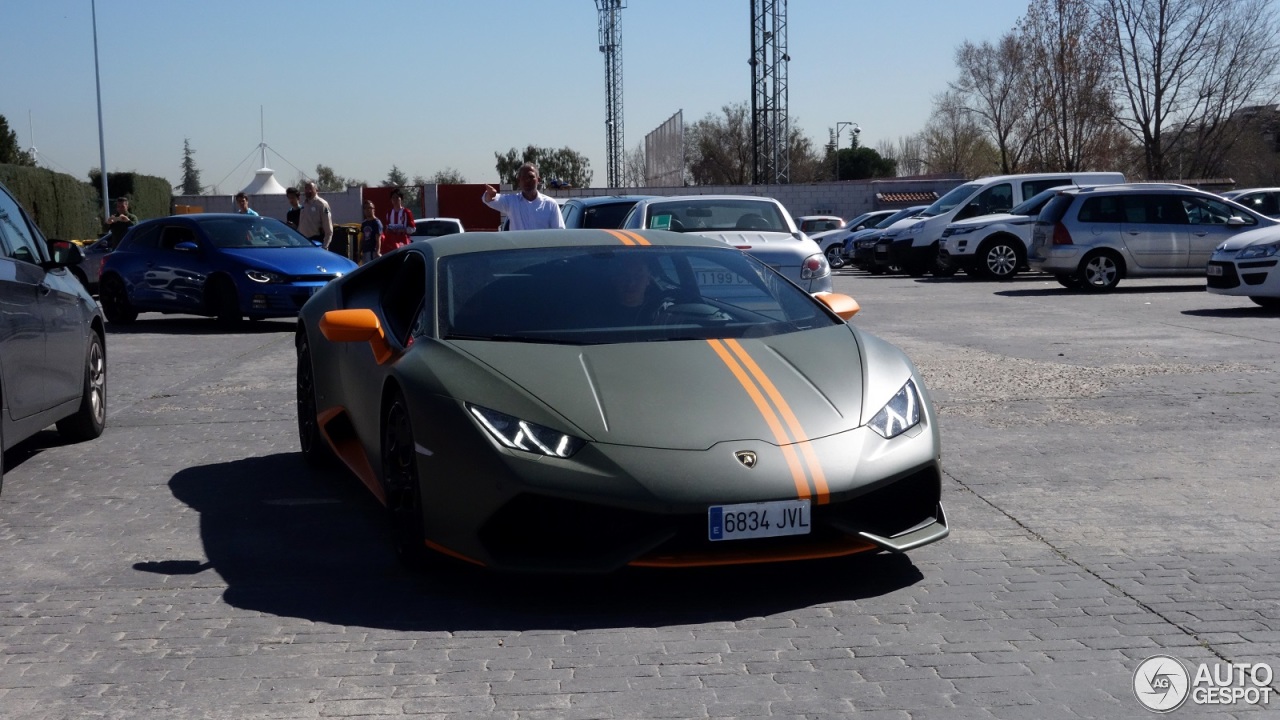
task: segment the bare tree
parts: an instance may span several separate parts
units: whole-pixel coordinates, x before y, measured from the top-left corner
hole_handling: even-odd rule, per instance
[[[1048,171],[1076,171],[1090,169],[1113,169],[1115,158],[1109,157],[1113,145],[1114,115],[1111,86],[1112,55],[1108,51],[1106,26],[1087,4],[1076,0],[1049,0],[1031,4],[1019,25],[1019,33],[1028,72],[1027,96],[1028,106],[1039,125],[1031,135],[1034,141],[1028,149],[1037,169]]]
[[[622,179],[624,187],[644,187],[646,183],[646,162],[644,141],[635,144],[637,145],[623,156]]]
[[[1031,100],[1032,83],[1028,66],[1027,50],[1019,36],[1011,32],[1003,36],[994,44],[986,42],[976,45],[966,41],[957,49],[955,59],[960,72],[958,80],[950,85],[956,102],[973,117],[976,126],[984,132],[998,152],[1000,171],[1006,174],[1019,172],[1029,143],[1038,134],[1038,115],[1034,110]]]
[[[1267,0],[1093,0],[1094,6],[1107,24],[1108,45],[1117,62],[1119,123],[1141,144],[1146,175],[1150,179],[1166,177],[1175,172],[1180,176],[1213,174],[1247,123],[1231,123],[1230,118],[1245,107],[1272,103],[1277,98],[1276,71],[1280,58],[1275,7]]]
[[[999,169],[999,156],[998,151],[975,121],[972,115],[953,91],[935,97],[933,113],[920,136],[922,150],[921,160],[931,173],[956,173],[971,177],[989,174]]]
[[[697,185],[720,184],[749,184],[751,179],[751,161],[750,116],[746,102],[740,102],[722,106],[723,117],[710,113],[695,123],[686,130],[686,161],[691,182]]]

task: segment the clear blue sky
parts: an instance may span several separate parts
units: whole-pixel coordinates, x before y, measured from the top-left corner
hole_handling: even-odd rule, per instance
[[[235,169],[260,143],[259,110],[263,107],[269,162],[284,185],[323,162],[343,176],[378,184],[395,164],[410,177],[453,166],[471,182],[495,181],[494,152],[529,145],[573,148],[589,157],[596,187],[605,185],[604,62],[598,47],[597,14],[592,0],[545,0],[541,2],[446,0],[351,2],[97,0],[97,22],[107,168],[179,179],[183,139],[190,139],[203,182],[231,194],[249,182],[261,159],[256,155]],[[932,99],[954,78],[954,50],[961,41],[993,40],[1009,30],[1025,11],[1028,0],[877,2],[866,0],[789,0],[789,117],[820,145],[837,121],[858,122],[864,146],[920,131],[929,116]],[[678,110],[688,125],[728,103],[750,101],[748,0],[629,0],[622,14],[625,141],[629,148]],[[36,144],[44,165],[82,177],[99,164],[91,0],[0,0],[0,109],[24,148]]]

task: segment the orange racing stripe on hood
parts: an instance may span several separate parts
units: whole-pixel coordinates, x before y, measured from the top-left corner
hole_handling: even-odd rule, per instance
[[[623,230],[619,230],[620,233],[634,240],[636,244],[644,246],[651,246],[650,242],[642,236],[632,231]]]
[[[723,341],[734,353],[763,389],[782,417],[805,458],[818,498],[819,505],[829,503],[829,492],[823,471],[809,440],[798,419],[782,395],[764,372],[736,339],[727,339]]]
[[[625,245],[634,245],[635,241],[619,231],[611,229],[605,229],[605,231],[619,240]]]
[[[739,382],[755,404],[762,417],[773,433],[786,461],[796,487],[798,499],[808,499],[811,495],[808,484],[795,451],[779,420],[770,406],[754,383],[735,359],[719,340],[707,339],[709,345]]]

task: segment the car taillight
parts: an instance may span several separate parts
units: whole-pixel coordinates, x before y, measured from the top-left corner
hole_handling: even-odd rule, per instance
[[[1073,244],[1070,234],[1065,225],[1060,222],[1055,223],[1052,238],[1052,245],[1069,245]]]

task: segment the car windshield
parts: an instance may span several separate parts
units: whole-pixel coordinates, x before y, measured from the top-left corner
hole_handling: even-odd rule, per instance
[[[770,336],[832,325],[837,322],[816,301],[759,260],[731,248],[643,247],[614,248],[591,246],[488,251],[443,257],[439,264],[439,325],[444,339],[573,344],[597,344]]]
[[[958,187],[947,193],[925,209],[919,213],[921,217],[932,217],[950,211],[983,186],[976,183],[969,183]]]
[[[907,217],[910,217],[913,213],[921,211],[919,207],[914,207],[901,210],[888,216],[874,226],[878,229],[884,229]]]
[[[792,232],[780,211],[779,206],[771,202],[748,199],[703,199],[699,198],[651,204],[648,209],[648,216],[646,228],[688,232],[748,230],[782,232],[788,233]]]
[[[315,247],[313,242],[278,220],[259,216],[242,216],[204,219],[200,221],[199,225],[214,246],[221,248],[276,248]]]

